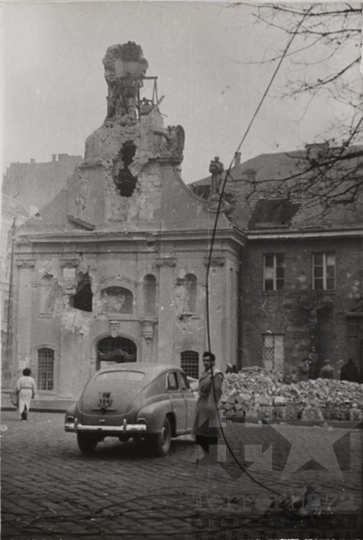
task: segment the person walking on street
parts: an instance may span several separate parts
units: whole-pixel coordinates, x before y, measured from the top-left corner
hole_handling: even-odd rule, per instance
[[[218,404],[222,394],[223,375],[221,371],[215,367],[215,355],[210,352],[204,352],[203,357],[203,362],[205,370],[199,380],[199,386],[198,388],[199,396],[196,407],[196,411],[193,428],[193,433],[196,437],[196,441],[203,451],[210,456],[211,460],[215,463],[217,459],[217,451],[218,439],[220,432],[220,422],[218,410]]]
[[[29,413],[31,399],[35,397],[36,389],[36,385],[35,381],[31,375],[31,371],[29,368],[25,368],[22,373],[22,375],[17,382],[16,386],[16,390],[18,395],[18,411],[22,420],[26,421]]]
[[[342,367],[340,376],[340,380],[345,381],[355,382],[359,382],[359,373],[358,368],[352,358],[350,358],[346,364]]]

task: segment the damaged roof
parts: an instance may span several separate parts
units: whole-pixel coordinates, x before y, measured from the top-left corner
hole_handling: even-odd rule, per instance
[[[291,220],[300,208],[300,204],[293,203],[288,199],[262,199],[257,202],[251,218],[248,224],[248,228],[251,229],[265,227],[286,227],[290,225]]]
[[[281,229],[299,230],[306,229],[329,229],[354,228],[363,225],[363,146],[341,147],[329,147],[328,143],[307,145],[303,150],[285,153],[263,154],[237,165],[231,169],[225,189],[225,197],[230,206],[228,216],[237,226],[244,230]],[[206,198],[210,195],[211,176],[191,184],[192,188],[199,196]],[[226,171],[222,176],[222,183],[226,176]]]

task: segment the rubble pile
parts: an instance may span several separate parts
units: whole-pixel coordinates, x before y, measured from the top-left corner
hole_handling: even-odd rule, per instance
[[[287,384],[283,382],[283,375],[270,373],[258,367],[245,368],[239,373],[226,374],[224,379],[222,399],[222,408],[228,418],[242,418],[250,416],[260,419],[267,418],[283,419],[350,420],[359,421],[363,419],[363,385],[356,383],[331,379],[319,379]]]

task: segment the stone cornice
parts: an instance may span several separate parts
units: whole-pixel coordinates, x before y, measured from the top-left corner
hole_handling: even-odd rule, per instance
[[[351,229],[337,230],[333,229],[327,230],[321,230],[317,229],[294,231],[246,231],[245,233],[248,240],[285,239],[326,238],[334,238],[363,237],[363,228],[353,228]]]
[[[35,265],[35,260],[33,259],[28,259],[24,260],[17,260],[16,262],[16,266],[20,268],[29,269],[34,267]]]
[[[52,245],[64,243],[65,245],[73,243],[82,243],[86,244],[95,243],[102,243],[123,242],[129,244],[136,241],[144,241],[146,245],[150,238],[150,235],[159,242],[172,241],[172,242],[209,241],[211,237],[211,229],[205,229],[201,230],[195,229],[189,230],[170,230],[166,231],[162,230],[148,231],[123,231],[119,232],[107,231],[98,232],[90,231],[55,232],[27,234],[26,237],[18,236],[16,246],[34,244],[48,244]],[[242,246],[245,246],[246,237],[245,233],[231,226],[230,228],[217,229],[215,237],[216,241],[221,240],[232,240]]]
[[[223,266],[225,263],[225,257],[212,257],[210,261],[210,266],[213,267]],[[208,266],[209,261],[209,257],[205,257],[203,261],[205,266]]]

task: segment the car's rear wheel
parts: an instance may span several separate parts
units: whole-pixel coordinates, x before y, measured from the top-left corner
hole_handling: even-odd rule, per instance
[[[97,437],[94,434],[90,433],[77,433],[77,441],[79,448],[83,454],[91,454],[95,451],[98,441]]]
[[[167,455],[170,449],[171,441],[171,427],[169,419],[165,417],[162,428],[160,434],[151,436],[150,439],[150,447],[153,454],[157,456],[163,456]]]

